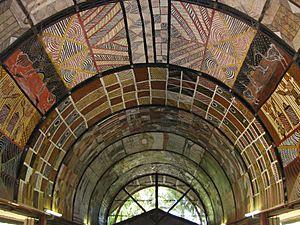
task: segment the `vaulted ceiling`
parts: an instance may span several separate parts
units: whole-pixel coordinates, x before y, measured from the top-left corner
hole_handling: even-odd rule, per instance
[[[299,127],[300,119],[300,74],[298,50],[300,46],[300,2],[284,0],[218,1],[167,1],[151,0],[105,1],[49,1],[1,0],[0,5],[0,48],[1,52],[0,93],[0,175],[1,197],[40,209],[49,208],[62,213],[65,218],[77,222],[104,223],[106,214],[119,191],[131,180],[156,173],[177,178],[192,186],[203,201],[209,220],[212,224],[233,221],[243,218],[245,213],[257,209],[265,210],[300,199]]]

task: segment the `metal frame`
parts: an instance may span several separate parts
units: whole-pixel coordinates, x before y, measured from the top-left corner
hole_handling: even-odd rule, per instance
[[[206,208],[197,192],[189,185],[185,182],[178,178],[171,175],[161,173],[157,173],[153,174],[154,173],[150,174],[143,175],[130,181],[125,185],[124,185],[123,189],[118,192],[113,198],[113,200],[110,205],[109,208],[110,208],[115,200],[115,199],[122,190],[125,190],[126,186],[130,185],[130,183],[134,182],[134,181],[144,177],[151,176],[155,175],[155,193],[157,189],[158,190],[159,187],[166,187],[177,191],[183,194],[182,195],[176,202],[176,203],[171,206],[167,213],[169,213],[180,201],[184,197],[191,191],[196,195],[203,208],[203,210],[206,216],[206,221],[208,221]],[[181,182],[187,187],[188,187],[187,191],[184,193],[174,188],[162,185],[158,185],[157,182],[158,184],[157,176],[164,176],[173,178]],[[153,184],[152,186],[148,186],[144,188],[139,189],[137,192],[146,188],[153,187]],[[155,196],[155,203],[158,202],[158,196]],[[119,206],[119,210],[120,209],[126,200]],[[198,211],[197,212],[197,213],[200,219],[201,217]],[[126,192],[129,196],[129,198],[131,194],[126,191]],[[156,206],[155,206],[156,209],[160,208]],[[190,200],[188,196],[186,197]],[[192,201],[191,204],[193,204]],[[141,208],[142,210],[144,209],[142,208]],[[109,216],[108,214],[107,217]]]

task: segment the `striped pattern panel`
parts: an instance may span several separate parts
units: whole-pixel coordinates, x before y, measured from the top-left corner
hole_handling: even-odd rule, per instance
[[[202,67],[202,71],[207,73],[215,77],[223,82],[230,87],[232,87],[246,56],[251,43],[255,35],[256,31],[252,28],[241,21],[237,20],[232,17],[222,13],[215,11],[211,27],[210,34],[206,49],[204,62]]]
[[[171,15],[171,28],[170,63],[190,68],[196,70],[201,70],[204,54],[210,31],[211,23],[212,22],[213,10],[206,8],[178,1],[172,2]]]
[[[49,56],[59,72],[61,77],[65,84],[69,89],[80,83],[88,78],[92,76],[96,73],[96,69],[82,28],[77,13],[73,16],[67,18],[44,30],[41,38]]]
[[[287,181],[288,201],[290,202],[297,201],[300,197],[300,156],[299,156],[285,168],[286,178],[287,176]]]
[[[299,80],[300,67],[294,63],[287,72],[279,84],[274,92],[265,104],[262,106],[260,114],[263,120],[272,134],[273,138],[277,145],[293,133],[300,123],[300,112],[299,108],[300,104],[300,78]]]
[[[88,43],[91,47],[94,60],[95,60],[96,68],[99,72],[102,71],[129,64],[128,47],[122,10],[119,2],[114,4],[109,4],[84,11],[79,14],[85,32],[88,40]]]
[[[298,130],[295,132],[281,144],[278,148],[282,161],[284,167],[288,166],[293,161],[300,156],[299,150],[299,146],[300,142],[299,141],[300,137],[299,130]]]

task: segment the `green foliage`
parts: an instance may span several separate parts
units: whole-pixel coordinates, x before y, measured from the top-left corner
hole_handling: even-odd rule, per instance
[[[175,203],[176,205],[169,213],[186,219],[199,224],[206,224],[206,218],[203,210],[196,206],[186,197],[184,197],[178,202],[182,195],[179,191],[169,188],[163,187],[159,187],[158,192],[158,207],[162,210],[168,212]],[[111,225],[118,222],[125,220],[143,213],[143,211],[140,207],[132,198],[128,197],[124,204],[119,206],[108,218],[108,225]],[[156,203],[155,194],[155,187],[149,187],[139,191],[131,196],[147,211],[155,208],[155,201]]]

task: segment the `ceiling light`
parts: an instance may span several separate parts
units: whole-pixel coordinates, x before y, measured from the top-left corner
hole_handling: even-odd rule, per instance
[[[253,216],[258,214],[262,211],[258,210],[256,210],[245,214],[246,217],[253,217]]]
[[[19,206],[20,205],[14,202],[9,202],[10,204],[15,206]]]
[[[55,212],[51,210],[47,209],[45,209],[45,212],[49,214],[55,216],[60,217],[63,215],[61,213]]]

